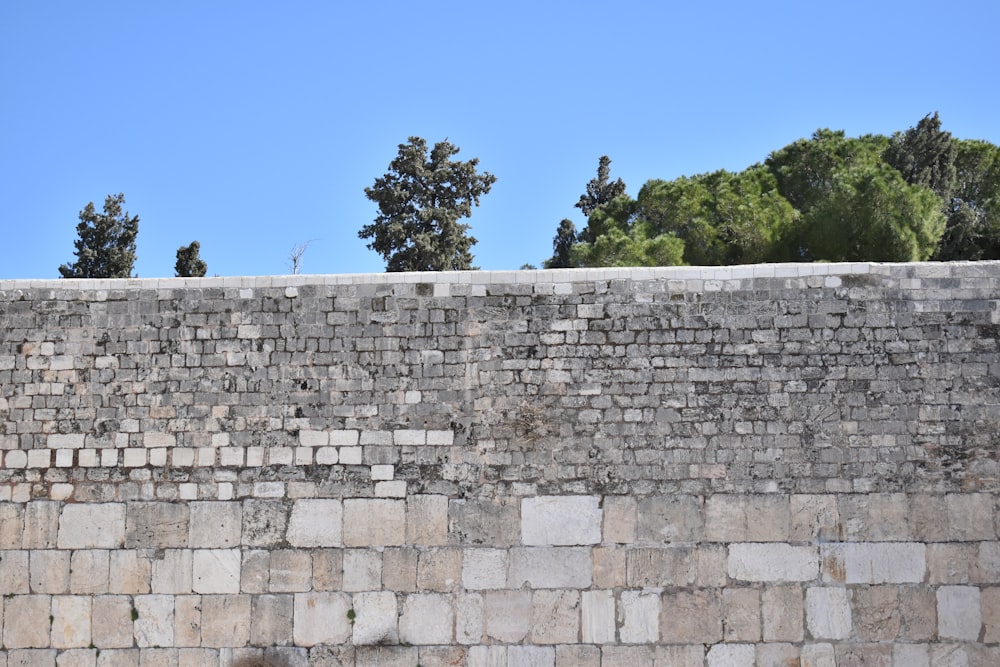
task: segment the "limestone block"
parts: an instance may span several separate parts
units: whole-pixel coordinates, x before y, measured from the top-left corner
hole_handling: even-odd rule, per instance
[[[532,598],[531,629],[529,635],[529,641],[534,644],[559,644],[579,641],[580,629],[580,592],[575,590],[541,590],[534,592]]]
[[[352,634],[352,640],[355,645],[386,644],[398,644],[398,631],[397,627],[398,615],[396,594],[389,592],[365,592],[354,594],[353,599],[353,608],[355,612],[355,616]]]
[[[892,656],[892,661],[893,667],[931,667],[929,651],[927,644],[914,644],[898,643],[893,645]]]
[[[940,542],[949,540],[949,528],[947,520],[947,510],[945,496],[936,494],[910,494],[908,498],[909,510],[909,525],[911,534],[915,540],[926,542]]]
[[[659,638],[660,602],[660,597],[658,593],[632,590],[624,590],[620,595],[618,610],[618,619],[620,627],[620,639],[622,643],[644,644],[657,642]]]
[[[920,586],[918,587],[900,587],[899,592],[900,628],[900,639],[907,641],[925,641],[937,638],[937,602],[935,590],[928,587]]]
[[[160,557],[152,561],[152,593],[157,594],[190,594],[193,589],[193,554],[191,549],[168,549],[155,553]]]
[[[192,566],[192,589],[194,593],[213,594],[240,593],[241,563],[242,558],[240,549],[198,549],[193,551]]]
[[[758,667],[787,667],[791,665],[799,666],[800,662],[800,647],[796,645],[788,643],[766,643],[757,645],[757,663]]]
[[[405,500],[353,498],[344,500],[344,517],[343,538],[345,546],[357,547],[399,546],[405,543]]]
[[[197,647],[201,646],[202,597],[197,595],[180,595],[175,597],[175,612],[174,645],[178,647]]]
[[[636,499],[630,496],[605,496],[603,500],[603,539],[605,543],[630,544],[636,542],[637,532],[637,516],[638,505]]]
[[[88,647],[91,643],[91,620],[92,602],[90,596],[54,596],[52,600],[51,615],[51,641],[50,646],[59,649]]]
[[[424,591],[447,592],[455,590],[460,585],[462,574],[462,549],[453,547],[427,549],[419,553],[417,575],[417,589]]]
[[[406,501],[406,543],[411,545],[432,546],[448,544],[448,497],[441,495],[410,495]]]
[[[806,616],[807,628],[814,639],[848,639],[852,626],[852,618],[848,592],[846,588],[823,587],[809,587],[806,591]]]
[[[801,663],[801,667],[837,667],[837,662],[834,648],[831,644],[825,643],[816,643],[803,645],[800,658]]]
[[[763,621],[763,641],[768,642],[800,642],[803,638],[803,615],[804,611],[802,587],[796,585],[780,585],[766,587],[761,594],[761,614]]]
[[[29,580],[31,593],[63,594],[69,592],[70,552],[53,550],[32,550],[29,557]]]
[[[613,590],[589,590],[583,592],[581,596],[581,638],[584,643],[599,644],[615,643],[616,637],[616,612],[614,594]]]
[[[174,610],[174,595],[154,595],[134,596],[133,603],[135,612],[133,616],[134,620],[133,628],[136,645],[140,647],[167,646],[173,646]]]
[[[311,551],[313,577],[312,582],[313,590],[321,591],[328,590],[341,590],[343,585],[343,552],[339,549],[317,549]],[[246,575],[246,561],[244,561],[244,579]],[[383,557],[389,553],[388,549]]]
[[[4,503],[0,501],[0,550],[20,549],[22,545],[22,536],[24,532],[24,506],[20,504]]]
[[[244,593],[269,593],[270,561],[270,552],[265,550],[244,550],[242,555],[240,591]]]
[[[820,546],[823,565],[823,581],[852,584],[865,583],[869,584],[890,583],[918,583],[924,580],[926,572],[926,546],[921,543],[849,543],[827,544]]]
[[[1000,542],[982,542],[978,544],[978,557],[976,570],[977,574],[977,581],[985,583],[1000,582]]]
[[[531,588],[589,588],[592,581],[592,565],[591,550],[586,547],[524,547],[511,549],[509,553],[510,562],[507,585],[511,588],[520,588],[526,584]]]
[[[102,650],[97,661],[97,667],[140,667],[140,649],[136,648],[121,648],[117,649]]]
[[[517,505],[497,503],[483,500],[450,500],[449,505],[449,534],[452,540],[462,545],[481,545],[497,547],[509,546],[520,543],[520,519]]]
[[[664,593],[661,602],[662,612],[660,616],[661,640],[666,643],[713,643],[723,640],[721,595],[717,589],[697,589],[691,592],[681,591]]]
[[[294,598],[294,622],[293,637],[295,645],[309,647],[319,644],[342,644],[351,637],[352,625],[347,613],[352,609],[350,596],[337,592],[313,592],[311,593],[295,593]]]
[[[288,525],[287,536],[288,543],[295,547],[337,547],[343,545],[343,505],[339,499],[302,499],[294,502]]]
[[[255,499],[244,500],[242,511],[242,545],[265,547],[277,545],[285,539],[288,516],[285,503],[279,500]]]
[[[898,589],[894,586],[872,586],[853,589],[853,613],[856,637],[866,641],[877,641],[894,640],[898,635],[900,627],[900,617],[898,605]]]
[[[997,537],[994,524],[996,518],[994,495],[986,493],[975,494],[950,494],[946,496],[947,522],[950,539],[958,541],[982,541],[995,540]]]
[[[312,575],[312,557],[307,551],[285,549],[272,551],[269,560],[270,571],[269,578],[269,588],[272,593],[291,592],[305,592],[311,589]]]
[[[62,502],[33,500],[24,507],[24,531],[22,543],[22,549],[51,549],[57,546],[58,529],[60,524],[59,516],[62,506]]]
[[[952,639],[972,641],[978,640],[982,624],[981,594],[978,587],[970,586],[942,586],[937,589],[937,601],[938,633],[941,639]]]
[[[251,615],[250,634],[250,645],[264,647],[286,645],[292,641],[293,631],[294,597],[290,595],[253,595]]]
[[[0,664],[4,664],[8,667],[56,667],[56,649],[12,649],[5,653],[0,653],[0,658],[4,658],[6,662]]]
[[[219,648],[224,647],[240,647],[249,643],[251,615],[251,595],[202,595],[202,617],[201,626],[202,646]]]
[[[93,504],[68,504],[63,507],[59,518],[58,547],[62,549],[113,549],[121,547],[125,539],[126,509],[124,503],[95,503]]]
[[[705,500],[705,538],[710,541],[729,543],[746,541],[747,528],[746,515],[747,495],[715,494]]]
[[[343,551],[343,590],[351,592],[359,592],[377,590],[382,589],[382,555],[376,551],[367,549],[348,549]]]
[[[626,581],[628,586],[639,587],[690,586],[695,585],[713,587],[725,585],[726,571],[725,548],[720,545],[706,545],[701,547],[679,546],[650,547],[627,550],[626,555]]]
[[[654,650],[652,646],[615,646],[605,646],[601,648],[601,663],[602,667],[632,667],[636,665],[652,665],[654,660]]]
[[[607,547],[594,547],[593,552],[593,585],[598,588],[613,588],[625,586],[626,578],[626,557],[627,549],[623,546],[609,546]]]
[[[453,641],[452,634],[455,617],[451,599],[448,595],[428,593],[429,594],[409,594],[403,599],[402,610],[399,620],[399,641],[405,644],[425,645],[448,644]]]
[[[462,645],[478,644],[483,640],[484,624],[484,602],[482,594],[460,594],[455,596],[455,640]]]
[[[638,519],[637,538],[640,543],[652,544],[670,542],[692,542],[701,539],[704,525],[701,499],[695,496],[669,495],[671,496],[651,496],[642,498],[638,505]]]
[[[511,646],[507,648],[507,667],[554,667],[555,661],[555,652],[553,647],[537,646]]]
[[[813,547],[802,547],[779,543],[739,543],[729,545],[728,572],[730,577],[741,581],[772,582],[807,581],[817,578],[818,570],[817,550]]]
[[[679,645],[675,646],[659,646],[655,647],[654,667],[704,667],[704,661],[705,647],[701,645]]]
[[[905,541],[911,539],[908,523],[909,517],[909,506],[906,494],[900,493],[891,494],[868,494],[868,522],[866,538],[871,541]]]
[[[190,502],[190,527],[188,539],[188,546],[192,548],[225,548],[238,547],[241,541],[242,519],[242,506],[235,502],[205,501]]]
[[[926,545],[927,573],[927,583],[934,584],[965,584],[979,582],[979,551],[980,543],[962,542],[964,543],[934,543]]]
[[[418,664],[422,667],[451,667],[457,665],[465,665],[466,651],[465,647],[455,646],[421,646],[418,650]]]
[[[997,643],[1000,639],[1000,588],[996,587],[988,587],[981,590],[982,623],[984,627],[982,641],[986,643]]]
[[[756,663],[756,655],[754,646],[750,644],[717,644],[709,648],[706,657],[706,663],[708,667],[754,667]]]
[[[728,642],[759,642],[761,638],[761,604],[759,591],[753,588],[728,588],[723,590],[723,618],[724,640]]]
[[[556,667],[601,667],[601,649],[595,646],[571,644],[556,646],[556,652],[555,663]]]
[[[188,519],[189,511],[187,503],[145,502],[128,502],[125,541],[126,548],[155,548],[186,547],[188,539]]]
[[[132,601],[130,597],[121,595],[94,596],[92,604],[92,640],[95,646],[102,649],[111,648],[123,648],[132,647],[134,639],[132,615]]]
[[[414,592],[416,588],[416,578],[418,549],[409,547],[401,548],[386,548],[382,554],[382,588],[398,592]]]
[[[464,551],[461,574],[463,587],[467,590],[476,590],[499,589],[506,585],[508,565],[508,553],[505,549],[471,548]]]
[[[151,577],[152,563],[148,558],[140,557],[136,551],[126,550],[109,551],[109,593],[132,594],[147,594],[151,592]]]
[[[65,650],[59,653],[56,662],[57,667],[95,667],[97,658],[97,650],[89,648],[78,648],[74,649]],[[7,665],[1,658],[0,665]]]
[[[3,646],[8,649],[31,648],[48,648],[50,639],[49,630],[50,629],[49,618],[51,611],[51,597],[47,595],[21,595],[4,600]]]
[[[521,523],[522,543],[526,545],[546,546],[553,545],[583,545],[596,544],[601,541],[601,531],[602,513],[597,496],[539,496],[521,500]]]
[[[0,551],[0,595],[23,594],[29,593],[29,577],[25,576],[29,569],[29,551]]]
[[[72,552],[70,571],[70,591],[75,594],[101,594],[109,592],[110,563],[109,550],[80,550]]]
[[[510,590],[485,592],[484,596],[485,608],[485,631],[487,636],[495,641],[507,643],[517,643],[522,641],[527,635],[530,628],[531,608],[531,595],[530,591]]]

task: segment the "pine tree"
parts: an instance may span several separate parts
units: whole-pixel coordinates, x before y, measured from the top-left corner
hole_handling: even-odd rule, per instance
[[[93,202],[88,203],[84,210],[79,212],[78,239],[74,242],[76,262],[59,266],[59,272],[63,278],[130,278],[136,258],[136,241],[139,220],[138,216],[129,216],[127,211],[123,213],[124,194],[108,195],[105,201],[102,215],[96,212]]]

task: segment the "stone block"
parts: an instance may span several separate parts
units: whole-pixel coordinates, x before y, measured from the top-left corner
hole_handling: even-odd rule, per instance
[[[807,627],[812,637],[816,639],[847,639],[851,633],[852,619],[848,590],[844,588],[824,587],[811,587],[806,589],[806,617]]]
[[[931,588],[922,586],[900,587],[899,592],[900,628],[900,639],[906,641],[925,641],[935,639],[937,635],[937,603],[935,591]]]
[[[140,667],[140,649],[136,648],[120,648],[116,649],[102,650],[97,662],[97,667]]]
[[[409,547],[401,548],[386,548],[382,553],[382,588],[398,592],[416,592],[416,584],[418,549]]]
[[[364,592],[353,595],[353,607],[355,614],[352,636],[353,645],[395,644],[399,641],[397,624],[398,618],[397,600],[395,594],[391,592]]]
[[[134,641],[132,614],[132,601],[130,597],[122,595],[107,595],[103,596],[94,596],[92,604],[92,620],[91,627],[93,644],[101,649],[114,648],[127,648],[132,646]]]
[[[706,663],[708,667],[753,667],[757,664],[755,648],[752,644],[717,644],[709,648],[706,657]]]
[[[242,519],[242,506],[235,502],[203,501],[190,502],[190,528],[188,540],[188,545],[192,548],[227,548],[238,547],[241,541]]]
[[[57,653],[55,649],[13,649],[8,651],[4,654],[0,653],[0,657],[6,658],[6,667],[56,667],[56,655]]]
[[[706,649],[703,645],[687,645],[665,646],[660,645],[655,648],[653,667],[704,667],[704,656]]]
[[[312,589],[312,557],[308,551],[283,549],[271,552],[269,562],[269,588],[272,593],[293,592],[305,592]]]
[[[731,578],[742,581],[763,582],[782,582],[809,581],[816,578],[818,571],[818,561],[817,552],[814,547],[793,546],[781,543],[742,543],[729,545],[728,573]]]
[[[626,644],[645,644],[657,642],[659,638],[660,602],[660,597],[658,593],[632,590],[626,590],[621,592],[619,601],[618,614],[620,641]]]
[[[136,595],[147,594],[151,592],[151,576],[152,564],[149,558],[142,557],[135,551],[109,551],[109,592],[130,595]]]
[[[723,592],[723,618],[724,640],[728,642],[759,642],[761,638],[761,604],[759,591],[753,588],[725,588]]]
[[[286,505],[282,500],[255,499],[244,500],[242,511],[242,544],[248,546],[266,547],[279,545],[285,538],[288,516]]]
[[[556,651],[555,662],[556,667],[601,667],[601,661],[602,657],[600,648],[595,646],[571,644],[569,645],[562,645],[555,647]]]
[[[181,595],[175,597],[175,608],[174,645],[178,647],[201,647],[202,597],[197,595]]]
[[[459,544],[504,547],[520,543],[520,521],[517,505],[505,504],[482,500],[450,500],[449,505],[449,537]]]
[[[22,536],[24,532],[24,505],[0,502],[0,550],[20,549],[22,545]]]
[[[823,565],[823,581],[852,584],[909,583],[923,582],[926,574],[926,546],[921,543],[894,542],[896,543],[852,543],[826,544],[821,546],[821,554]]]
[[[911,539],[908,523],[909,519],[909,508],[907,496],[901,492],[891,494],[868,494],[868,522],[866,538],[871,541],[905,541]]]
[[[439,495],[410,495],[406,501],[406,543],[411,545],[428,546],[446,545],[448,541],[448,511],[449,501],[447,496]]]
[[[60,521],[61,502],[33,500],[24,507],[24,530],[22,542],[22,549],[47,549],[56,548]],[[75,515],[83,518],[81,513],[77,511]]]
[[[342,644],[350,638],[352,633],[352,625],[348,613],[352,609],[350,596],[337,592],[313,592],[294,594],[294,625],[293,634],[294,644],[298,646],[310,647],[320,644]]]
[[[575,590],[540,590],[534,592],[532,596],[531,629],[529,633],[529,641],[533,644],[564,644],[578,641],[580,633],[580,592]]]
[[[1000,588],[996,587],[989,587],[981,589],[981,611],[983,627],[982,641],[985,643],[995,644],[1000,642]]]
[[[613,590],[589,590],[583,592],[581,596],[581,638],[584,643],[597,644],[615,643],[616,639],[616,611],[614,594]]]
[[[663,593],[661,602],[662,612],[660,616],[661,635],[660,640],[665,643],[694,643],[709,644],[721,641],[723,637],[721,596],[718,589],[697,589],[693,591],[680,591]]]
[[[59,653],[56,662],[57,667],[95,667],[97,658],[97,650],[89,648],[78,648],[65,650]],[[7,665],[1,659],[0,664]]]
[[[926,583],[935,584],[965,584],[979,582],[979,559],[980,543],[963,542],[959,543],[933,543],[926,545],[927,575]]]
[[[761,614],[763,621],[763,641],[768,642],[800,642],[803,638],[803,615],[804,611],[802,587],[796,585],[780,585],[766,587],[761,594]]]
[[[908,498],[909,512],[909,525],[911,534],[915,540],[925,542],[942,542],[949,540],[949,528],[946,518],[947,512],[945,496],[936,494],[910,494]]]
[[[50,630],[51,597],[47,595],[21,595],[3,600],[4,613],[3,634],[3,645],[5,649],[46,648],[50,646]]]
[[[568,545],[585,545],[596,544],[601,541],[601,531],[602,513],[597,496],[542,496],[521,499],[521,534],[523,544],[535,546]]]
[[[728,543],[733,542],[745,542],[747,533],[746,512],[747,499],[746,495],[714,494],[705,500],[705,540]]]
[[[694,585],[712,587],[725,585],[726,572],[725,548],[720,545],[706,545],[697,547],[685,546],[675,546],[631,549],[626,552],[626,582],[628,586],[639,587],[687,586]]]
[[[269,581],[270,575],[270,552],[265,550],[252,550],[244,549],[242,553],[241,576],[240,590],[244,593],[266,593],[270,591]]]
[[[746,541],[755,542],[783,542],[788,540],[790,536],[790,505],[788,496],[777,494],[758,494],[747,497],[746,514],[747,533]]]
[[[91,644],[91,598],[87,596],[53,596],[50,621],[51,633],[51,639],[50,646],[57,649],[78,648],[86,647]]]
[[[531,588],[589,588],[592,582],[592,566],[591,549],[584,547],[522,547],[509,550],[510,562],[508,576],[508,588],[520,588],[526,585]]]
[[[385,499],[344,499],[344,516],[343,537],[345,546],[360,547],[400,546],[405,542],[405,501]]]
[[[447,592],[455,590],[460,585],[462,574],[462,549],[451,547],[427,549],[419,553],[417,576],[417,589],[423,591]]]
[[[147,502],[132,502],[127,505],[125,548],[182,548],[187,546],[189,527],[189,506],[185,503]]]
[[[125,503],[95,503],[93,504],[68,504],[63,507],[59,520],[58,547],[62,549],[115,549],[121,547],[124,541],[126,520]]]
[[[554,667],[555,661],[555,651],[553,647],[543,646],[511,646],[507,648],[507,667]]]
[[[159,558],[154,559],[152,563],[152,592],[156,594],[190,594],[193,589],[193,555],[192,550],[184,549],[167,549],[156,553]]]
[[[418,650],[418,663],[422,667],[452,667],[456,665],[464,665],[467,651],[465,647],[457,646],[421,646]]]
[[[948,494],[945,499],[947,512],[946,521],[949,531],[949,539],[957,541],[985,541],[997,539],[995,527],[995,503],[993,494],[984,493],[964,494]]]
[[[524,640],[530,630],[531,608],[531,592],[518,590],[488,591],[484,595],[485,617],[485,632],[488,637],[497,642],[510,643],[518,643]]]
[[[192,566],[192,589],[194,593],[213,594],[240,593],[241,563],[242,558],[240,549],[198,549],[193,551]]]
[[[639,543],[652,544],[678,542],[694,542],[700,540],[704,528],[702,503],[699,497],[693,496],[673,495],[669,496],[651,496],[642,498],[638,504],[637,539]]]
[[[343,552],[339,549],[317,549],[311,551],[313,576],[312,581],[313,590],[322,591],[341,590],[343,586]],[[244,571],[246,565],[244,560]]]
[[[202,595],[201,630],[202,646],[216,648],[245,646],[249,642],[251,618],[251,595]]]
[[[70,591],[75,594],[103,594],[109,592],[110,563],[109,550],[80,550],[72,552],[72,556],[70,568]]]
[[[652,665],[654,658],[654,650],[652,646],[616,646],[611,645],[602,647],[601,651],[602,655],[601,667],[633,667],[639,665]]]
[[[626,583],[626,558],[627,548],[623,546],[609,546],[607,547],[594,547],[593,552],[593,586],[599,588],[609,588],[624,587]]]
[[[484,616],[484,602],[482,594],[475,593],[471,594],[460,594],[455,596],[455,639],[459,644],[472,645],[481,643],[483,639],[485,617]]]
[[[856,637],[865,641],[889,641],[897,638],[900,627],[900,615],[898,605],[898,589],[894,586],[867,586],[853,589],[852,610]]]
[[[816,643],[803,645],[800,656],[801,667],[837,667],[837,663],[836,654],[833,645],[826,643]]]
[[[70,552],[53,550],[32,550],[29,557],[29,579],[31,593],[62,594],[69,592],[70,570]]]
[[[928,645],[924,644],[914,644],[896,643],[892,649],[892,663],[893,667],[931,667]]]
[[[423,645],[448,644],[453,641],[452,633],[455,617],[450,596],[440,594],[429,593],[425,594],[409,594],[403,599],[402,610],[399,620],[399,640],[405,644]]]
[[[29,586],[30,575],[25,576],[29,571],[29,552],[20,550],[14,551],[0,551],[0,595],[25,594],[30,593]]]
[[[937,589],[937,602],[938,634],[941,639],[950,639],[972,641],[977,641],[980,635],[982,623],[981,595],[979,588],[971,586],[942,586]]]
[[[133,598],[134,613],[132,613],[135,644],[140,647],[173,646],[174,610],[174,595],[140,595]]]
[[[604,543],[631,544],[636,541],[637,533],[637,515],[638,505],[636,499],[630,496],[605,496],[602,503],[603,515],[603,539]]]
[[[467,590],[477,590],[500,589],[505,587],[507,579],[508,561],[508,551],[501,549],[477,548],[465,549],[462,562],[462,585]]]
[[[791,665],[800,666],[800,647],[796,645],[788,643],[766,643],[757,645],[757,652],[756,663],[757,667],[787,667]]]
[[[377,590],[382,589],[382,555],[373,550],[363,549],[348,549],[343,551],[343,590],[350,592],[359,592]]]
[[[334,547],[343,546],[343,507],[340,499],[302,499],[294,502],[287,530],[287,542],[294,547]]]

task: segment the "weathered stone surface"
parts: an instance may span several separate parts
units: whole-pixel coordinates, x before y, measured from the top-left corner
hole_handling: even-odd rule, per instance
[[[60,515],[62,503],[41,500],[37,500],[26,505],[24,509],[24,531],[21,547],[25,549],[51,549],[57,546]],[[78,509],[76,516],[83,518]]]
[[[850,635],[852,627],[852,618],[849,600],[849,592],[844,588],[822,587],[808,587],[806,591],[806,598],[805,603],[807,628],[811,636],[816,639],[845,639]]]
[[[463,550],[456,547],[443,547],[441,548],[433,548],[421,551],[418,556],[417,589],[424,591],[449,592],[457,589],[461,583],[462,573],[462,560]]]
[[[898,636],[900,628],[900,615],[898,607],[898,589],[894,586],[855,587],[852,592],[852,608],[855,631],[858,638],[865,641],[884,641],[893,640]]]
[[[138,647],[173,646],[174,616],[174,595],[142,595],[133,597],[133,610],[132,614],[135,643]]]
[[[438,594],[412,594],[405,597],[399,619],[399,639],[402,643],[420,645],[447,644],[453,641],[452,630],[454,626],[454,611],[450,596]]]
[[[271,552],[269,562],[269,590],[274,593],[306,592],[312,588],[312,559],[308,551],[301,550],[279,549]]]
[[[603,502],[603,543],[633,544],[636,540],[637,530],[637,502],[635,498],[626,496],[605,496]]]
[[[355,645],[378,644],[394,644],[399,641],[398,632],[398,617],[397,600],[395,594],[391,592],[365,592],[353,595],[355,616],[352,635],[352,641]]]
[[[531,608],[531,593],[527,591],[507,590],[503,591],[492,591],[484,593],[485,609],[485,631],[486,635],[496,641],[506,643],[519,643],[526,637],[530,628]]]
[[[341,644],[348,640],[352,633],[352,624],[347,612],[352,610],[351,600],[348,595],[336,592],[314,592],[294,594],[294,623],[293,636],[295,645],[309,647],[319,644]]]
[[[626,590],[620,594],[618,611],[619,629],[619,637],[622,643],[633,644],[655,643],[659,637],[660,597],[658,593]]]
[[[531,588],[588,588],[592,581],[592,562],[590,549],[583,547],[527,547],[523,548],[512,548],[509,552],[508,588],[520,588],[526,584]]]
[[[709,649],[706,655],[706,664],[710,667],[754,667],[756,655],[754,646],[749,644],[716,644]]]
[[[406,501],[406,543],[411,545],[432,546],[448,544],[448,514],[449,500],[447,496],[441,495],[410,495]]]
[[[257,499],[244,500],[242,511],[242,544],[249,546],[267,547],[279,545],[285,538],[288,517],[286,505],[281,501]]]
[[[189,519],[190,527],[188,545],[193,548],[230,548],[239,546],[241,541],[242,521],[242,507],[239,503],[211,501],[191,502]]]
[[[168,549],[156,553],[160,557],[154,559],[152,563],[152,592],[158,594],[185,594],[193,592],[193,551],[186,549]]]
[[[343,506],[341,500],[327,499],[304,499],[295,501],[292,508],[287,530],[287,540],[292,547],[334,547],[343,546]]]
[[[812,547],[801,547],[784,544],[739,543],[729,545],[728,570],[729,576],[737,580],[757,582],[778,582],[809,581],[815,579],[818,573],[818,563],[817,550]]]
[[[382,559],[379,553],[371,550],[361,549],[349,549],[343,551],[343,590],[351,592],[357,592],[377,590],[381,588],[382,578]]]
[[[72,553],[70,568],[70,590],[76,594],[100,594],[109,592],[110,564],[110,552],[106,550],[79,550]]]
[[[49,617],[51,613],[51,595],[21,595],[4,600],[3,646],[9,649],[32,648],[46,648],[50,645],[49,628]]]
[[[71,552],[67,551],[45,550],[32,550],[29,557],[29,578],[31,593],[63,594],[69,592]]]
[[[691,496],[656,496],[640,499],[638,506],[638,539],[640,543],[652,543],[689,542],[697,540],[704,526],[701,499]]]
[[[51,647],[61,649],[86,647],[91,644],[91,625],[92,603],[91,596],[53,596],[51,611]]]
[[[136,551],[109,551],[109,592],[129,595],[133,595],[150,593],[152,564],[148,558],[141,557]]]
[[[71,504],[63,507],[59,520],[58,547],[62,549],[96,549],[103,548],[112,549],[122,546],[125,535],[125,503],[96,503],[94,504]]]
[[[132,613],[133,607],[131,598],[123,595],[108,595],[93,597],[91,624],[93,644],[103,649],[114,648],[127,648],[132,646],[134,641]]]
[[[344,503],[344,545],[350,547],[397,546],[405,543],[405,501],[384,499],[346,499]]]
[[[581,593],[581,638],[584,643],[595,644],[601,644],[612,643],[616,641],[616,612],[614,592],[610,590],[588,590]]]
[[[780,585],[765,588],[761,594],[761,615],[763,622],[763,630],[762,637],[765,642],[800,642],[803,638],[803,592],[801,587],[797,585]]]
[[[920,543],[848,543],[822,545],[821,550],[824,581],[851,584],[865,583],[870,584],[893,583],[918,583],[924,580],[926,573],[926,546]]]
[[[760,594],[756,589],[748,588],[728,588],[723,591],[723,620],[724,640],[728,642],[759,642],[761,638],[761,609]]]
[[[249,642],[250,632],[251,597],[244,595],[203,595],[201,599],[202,608],[201,625],[202,647],[243,647]]]
[[[197,595],[181,595],[175,597],[174,612],[174,644],[178,647],[199,647],[202,643],[202,597]]]
[[[979,638],[982,624],[981,597],[979,588],[970,586],[943,586],[937,589],[937,605],[938,627],[939,636],[943,639],[952,639],[974,641]]]
[[[534,592],[532,596],[531,627],[528,640],[534,644],[564,644],[578,641],[580,633],[580,592],[575,590],[540,590]]]
[[[237,549],[198,549],[193,551],[192,568],[192,589],[195,593],[212,594],[240,593],[241,565],[241,551]]]
[[[504,504],[481,500],[451,500],[449,504],[449,537],[460,544],[504,547],[520,543],[520,524],[518,508],[515,504]]]
[[[499,589],[505,587],[507,579],[508,557],[508,551],[500,549],[470,548],[464,550],[462,562],[462,585],[467,590],[476,590]]]
[[[599,499],[595,496],[542,496],[530,498],[526,498],[521,501],[521,534],[522,544],[536,546],[567,545],[586,545],[600,543],[601,537],[602,511],[599,506]]]
[[[721,595],[717,589],[697,589],[690,592],[682,591],[664,593],[661,600],[660,633],[661,641],[669,643],[691,643],[710,644],[723,640]]]
[[[455,597],[455,639],[460,645],[479,644],[483,638],[485,617],[484,616],[484,601],[481,594],[460,594]]]
[[[147,502],[133,502],[127,504],[127,512],[125,542],[125,548],[156,548],[187,547],[189,532],[189,506],[185,503]]]
[[[294,599],[293,595],[262,595],[253,597],[252,602],[250,630],[250,645],[264,647],[282,645],[288,643],[293,635]]]

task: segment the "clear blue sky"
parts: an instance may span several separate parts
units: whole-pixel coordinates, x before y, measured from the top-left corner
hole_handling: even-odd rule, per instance
[[[724,168],[737,171],[765,159],[768,153],[825,126],[855,135],[903,130],[936,110],[956,137],[1000,142],[1000,4],[993,0],[786,2],[521,2],[279,2],[53,0],[0,3],[0,278],[53,278],[60,264],[72,261],[78,210],[112,193],[125,192],[129,211],[141,216],[136,271],[142,277],[172,276],[177,247],[198,239],[211,276],[285,274],[292,245],[311,242],[303,258],[303,273],[382,272],[385,264],[356,234],[376,213],[362,191],[383,173],[408,135],[453,142],[499,179],[472,217],[476,264],[484,269],[512,269],[550,257],[552,236],[562,217],[584,223],[575,204],[603,153],[612,157],[612,177],[622,177],[633,196],[648,178],[669,179]]]

